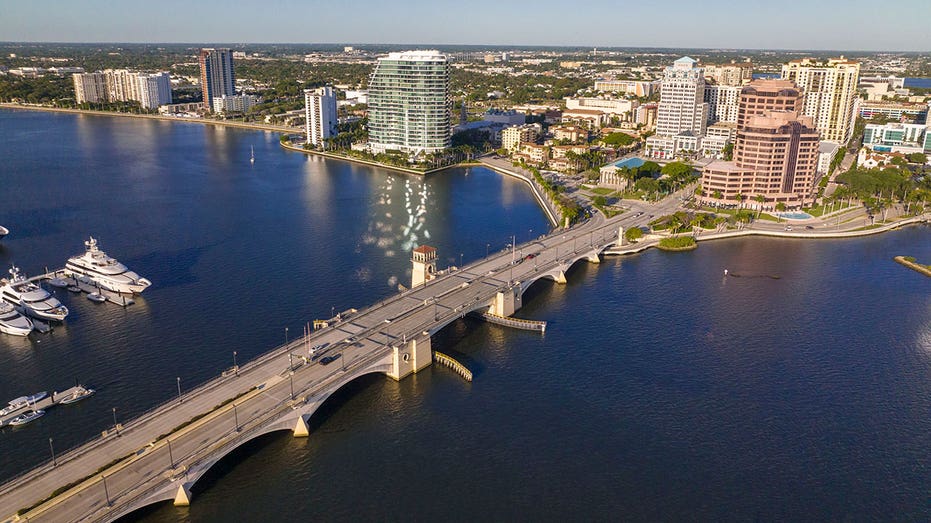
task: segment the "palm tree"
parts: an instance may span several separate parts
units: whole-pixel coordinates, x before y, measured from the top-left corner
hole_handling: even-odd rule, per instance
[[[763,203],[765,202],[765,198],[763,195],[759,194],[754,197],[755,201],[759,203],[758,218],[759,219],[761,215],[763,207]]]
[[[741,204],[745,197],[743,194],[739,193],[735,195],[735,198],[737,202],[737,207],[738,211],[741,207]]]

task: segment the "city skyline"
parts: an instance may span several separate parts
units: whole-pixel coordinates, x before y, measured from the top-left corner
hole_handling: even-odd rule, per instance
[[[659,17],[655,8],[594,0],[570,9],[552,0],[541,0],[534,5],[531,24],[524,6],[507,5],[481,0],[468,5],[414,0],[398,6],[364,0],[351,10],[327,9],[319,2],[305,4],[292,0],[278,0],[271,9],[253,9],[251,4],[210,0],[194,4],[168,0],[156,12],[137,2],[124,3],[117,12],[100,0],[87,0],[48,8],[45,2],[21,3],[6,6],[0,24],[0,32],[6,41],[96,43],[191,43],[200,42],[460,45],[636,47],[732,49],[891,51],[925,51],[931,48],[931,35],[925,31],[924,16],[913,16],[928,10],[921,0],[905,0],[894,9],[878,10],[866,2],[804,3],[794,0],[776,6],[758,2],[738,10],[720,0],[702,5],[699,12],[692,3],[674,0],[662,12],[682,12],[690,16]],[[862,12],[870,12],[870,25],[865,27]],[[757,21],[766,20],[765,29]]]

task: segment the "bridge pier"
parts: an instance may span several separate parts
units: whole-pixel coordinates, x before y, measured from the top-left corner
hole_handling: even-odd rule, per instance
[[[175,497],[173,504],[176,506],[189,506],[191,502],[191,494],[189,486],[185,483],[181,483]]]
[[[601,259],[597,250],[590,253],[587,257],[587,261],[591,263],[595,263],[596,264],[601,263]]]
[[[297,418],[298,419],[293,430],[293,437],[309,437],[309,427],[303,415],[302,415]]]
[[[432,352],[430,336],[427,331],[423,331],[421,334],[401,345],[393,347],[392,362],[392,369],[389,371],[388,376],[399,381],[410,374],[415,373],[432,363]]]
[[[498,316],[502,316],[506,317],[511,315],[522,307],[522,294],[520,290],[520,284],[513,287],[497,292],[492,304],[487,312]]]

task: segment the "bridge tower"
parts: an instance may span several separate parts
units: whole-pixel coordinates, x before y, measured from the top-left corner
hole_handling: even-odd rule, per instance
[[[422,245],[412,250],[412,279],[411,288],[424,284],[434,278],[436,274],[436,264],[437,252],[435,248],[427,245]]]

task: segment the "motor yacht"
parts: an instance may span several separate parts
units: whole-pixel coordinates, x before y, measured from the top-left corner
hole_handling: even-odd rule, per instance
[[[10,304],[0,300],[0,332],[17,336],[26,336],[32,331],[34,326],[30,319],[21,314]]]
[[[0,239],[2,239],[4,237],[8,234],[9,234],[9,230],[6,228],[2,226],[0,226]]]
[[[59,403],[65,405],[74,403],[84,399],[94,394],[96,390],[79,386],[73,393],[64,398],[59,401]]]
[[[47,396],[47,392],[43,391],[29,396],[22,396],[8,402],[8,406],[1,410],[0,411],[0,416],[5,416],[30,405],[34,405],[43,399]]]
[[[10,280],[0,280],[0,298],[12,305],[21,313],[41,319],[55,321],[63,321],[68,314],[68,309],[56,298],[43,288],[27,279],[15,265],[9,270]]]
[[[150,281],[129,270],[125,265],[112,258],[98,248],[97,240],[92,237],[85,242],[86,250],[84,254],[75,256],[69,259],[65,267],[65,274],[89,285],[97,286],[114,292],[139,294],[151,285]]]
[[[45,414],[44,410],[38,409],[40,410],[35,410],[24,413],[16,417],[9,421],[9,426],[19,426],[24,425],[33,421],[41,417]]]

